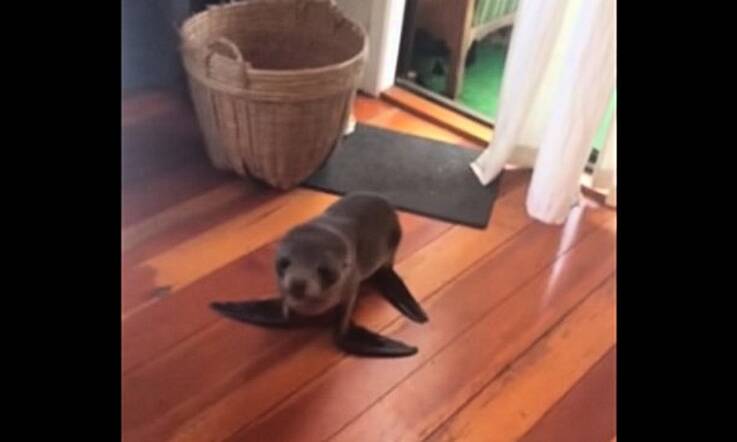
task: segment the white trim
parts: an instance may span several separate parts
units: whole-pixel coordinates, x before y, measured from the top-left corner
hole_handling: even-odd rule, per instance
[[[404,17],[405,0],[336,0],[337,6],[352,20],[363,25],[369,36],[369,53],[364,75],[359,87],[363,91],[371,95],[376,96],[394,85]]]

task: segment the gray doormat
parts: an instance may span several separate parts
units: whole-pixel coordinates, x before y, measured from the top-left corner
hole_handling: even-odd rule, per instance
[[[487,186],[482,186],[468,165],[479,155],[480,151],[438,141],[404,134],[359,124],[353,133],[345,137],[321,168],[302,184],[306,187],[340,195],[355,191],[371,191],[383,195],[398,209],[450,222],[484,229],[488,224],[496,197],[501,176]]]

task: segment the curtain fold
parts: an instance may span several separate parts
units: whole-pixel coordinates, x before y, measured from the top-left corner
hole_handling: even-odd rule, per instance
[[[484,186],[497,177],[507,164],[535,168],[527,199],[527,209],[530,216],[545,223],[562,224],[579,198],[581,178],[593,145],[593,140],[614,88],[615,80],[615,0],[522,0],[520,4],[510,46],[501,92],[499,113],[493,139],[488,147],[470,166]],[[612,124],[594,181],[602,185],[608,178],[613,182],[605,188],[613,188],[611,201],[616,201],[615,179],[616,124]]]

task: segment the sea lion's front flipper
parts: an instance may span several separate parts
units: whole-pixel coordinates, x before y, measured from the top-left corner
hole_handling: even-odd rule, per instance
[[[369,357],[404,357],[413,355],[417,353],[417,348],[375,333],[353,323],[351,323],[347,329],[341,334],[336,334],[336,344],[344,351],[353,355]]]
[[[420,305],[414,298],[399,275],[391,267],[385,267],[380,269],[369,278],[370,282],[375,285],[380,294],[404,315],[415,322],[424,323],[428,321],[428,317]]]
[[[293,314],[285,315],[281,298],[274,298],[274,299],[234,302],[214,302],[210,304],[211,308],[224,316],[237,321],[270,328],[290,328],[317,325],[321,325],[334,321],[334,316],[308,317],[304,317]]]

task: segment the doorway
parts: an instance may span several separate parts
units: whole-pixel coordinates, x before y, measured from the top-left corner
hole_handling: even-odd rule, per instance
[[[482,122],[493,125],[497,112],[501,82],[518,0],[407,0],[402,33],[402,39],[397,70],[397,84]]]

